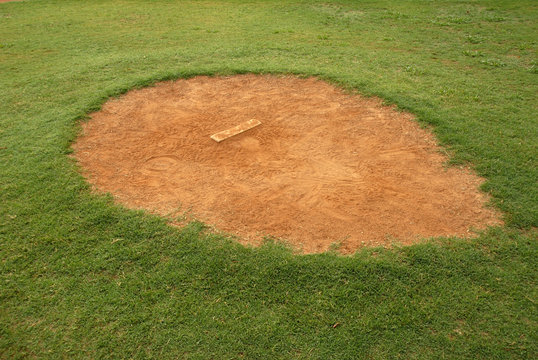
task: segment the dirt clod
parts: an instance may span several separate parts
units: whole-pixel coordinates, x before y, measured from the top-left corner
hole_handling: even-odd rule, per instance
[[[350,95],[331,85],[313,78],[243,75],[226,77],[203,77],[160,83],[153,87],[132,91],[118,99],[109,101],[83,125],[83,134],[74,145],[75,155],[89,181],[100,191],[112,193],[117,201],[130,207],[147,209],[162,214],[187,213],[223,231],[239,235],[241,242],[258,245],[265,235],[286,239],[300,251],[308,253],[325,251],[336,246],[343,252],[351,252],[363,246],[388,246],[395,242],[411,245],[422,237],[441,236],[473,236],[472,230],[501,223],[494,209],[484,207],[488,197],[477,189],[483,180],[467,170],[444,166],[447,160],[429,132],[419,127],[411,115],[383,105],[379,99]],[[212,134],[237,125],[250,119],[259,119],[262,125],[218,143],[209,138]]]

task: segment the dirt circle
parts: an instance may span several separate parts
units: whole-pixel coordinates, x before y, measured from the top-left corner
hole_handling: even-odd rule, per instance
[[[432,135],[412,121],[413,116],[382,105],[381,100],[348,94],[325,82],[312,78],[243,75],[226,77],[203,77],[160,83],[153,87],[133,91],[107,103],[83,125],[83,134],[74,145],[75,155],[88,179],[99,191],[110,192],[118,202],[130,207],[147,209],[165,215],[186,213],[225,232],[238,235],[239,242],[258,245],[265,235],[284,239],[304,253],[323,252],[336,244],[343,253],[351,252],[363,246],[387,246],[393,243],[411,244],[423,237],[442,236],[470,237],[474,230],[501,223],[494,209],[483,207],[488,198],[477,189],[483,180],[467,170],[445,166],[446,157],[440,152]],[[251,119],[261,120],[262,125],[218,143],[209,137],[213,134]]]

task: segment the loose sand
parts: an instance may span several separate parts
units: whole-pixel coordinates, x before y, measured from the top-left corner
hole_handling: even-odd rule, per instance
[[[147,209],[162,215],[187,213],[219,230],[237,235],[242,243],[259,244],[266,235],[284,239],[304,253],[321,252],[338,243],[342,252],[349,253],[363,246],[389,246],[393,243],[412,244],[422,237],[443,236],[472,237],[474,230],[501,223],[498,212],[484,206],[488,198],[477,189],[483,180],[465,169],[446,167],[447,158],[442,154],[431,133],[419,127],[411,115],[383,105],[379,99],[351,95],[325,82],[312,78],[243,75],[227,77],[203,77],[160,83],[153,87],[132,91],[118,99],[109,101],[83,125],[83,134],[74,145],[75,155],[89,181],[99,191],[111,193],[117,201],[129,207]],[[218,143],[209,138],[212,134],[232,127],[250,119],[258,119],[262,125]]]

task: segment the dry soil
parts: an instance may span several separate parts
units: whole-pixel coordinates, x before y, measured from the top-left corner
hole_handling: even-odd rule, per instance
[[[470,237],[474,230],[501,223],[497,211],[484,206],[489,198],[477,189],[483,180],[468,170],[446,166],[447,160],[430,132],[419,127],[411,115],[383,105],[381,100],[349,94],[325,82],[312,78],[243,75],[226,77],[203,77],[160,83],[153,87],[132,91],[120,98],[109,101],[83,125],[83,133],[74,145],[75,155],[88,179],[99,191],[112,193],[117,201],[129,207],[146,209],[164,215],[187,214],[227,233],[236,234],[241,243],[259,244],[265,235],[285,239],[299,251],[308,253],[325,251],[336,244],[344,254],[365,246],[389,246],[394,243],[411,244],[423,237],[444,236]],[[219,143],[209,138],[212,134],[232,127],[250,119],[257,119],[263,124]]]

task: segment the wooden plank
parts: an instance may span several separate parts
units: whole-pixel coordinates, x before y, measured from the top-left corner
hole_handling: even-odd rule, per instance
[[[226,130],[211,135],[211,138],[217,142],[220,142],[230,137],[237,135],[253,128],[261,124],[260,120],[252,119]]]

